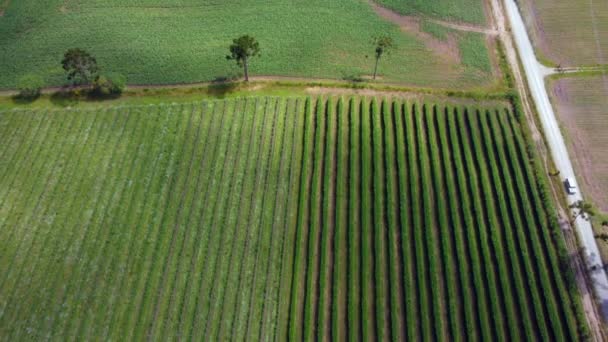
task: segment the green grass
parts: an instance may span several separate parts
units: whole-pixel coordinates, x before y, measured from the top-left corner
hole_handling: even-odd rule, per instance
[[[469,33],[465,35],[462,35],[459,39],[459,47],[461,52],[462,64],[474,70],[479,70],[483,72],[489,72],[492,70],[492,66],[488,54],[485,43],[486,38],[483,34],[475,33]]]
[[[239,76],[241,71],[236,64],[225,59],[231,40],[242,34],[251,34],[260,41],[262,56],[251,60],[251,75],[287,76],[331,79],[352,79],[372,74],[373,64],[371,39],[378,34],[388,33],[395,39],[395,50],[383,59],[380,69],[381,81],[441,88],[470,88],[493,84],[493,74],[484,70],[473,70],[457,65],[446,65],[442,57],[427,50],[423,42],[378,16],[366,1],[350,0],[296,2],[280,0],[261,1],[231,0],[218,2],[210,0],[186,0],[167,3],[155,0],[98,1],[22,0],[10,2],[4,16],[0,18],[0,70],[0,89],[14,88],[22,75],[33,73],[41,76],[48,85],[63,85],[66,79],[60,63],[64,52],[69,48],[78,47],[88,50],[96,57],[103,71],[124,73],[130,84],[166,84],[200,82]],[[482,11],[481,3],[472,3],[463,8]],[[448,13],[454,9],[442,3]]]
[[[116,107],[103,110],[0,111],[0,152],[3,157],[0,182],[0,332],[1,340],[80,339],[140,340],[145,339],[229,340],[234,339],[345,339],[529,340],[582,340],[586,333],[578,298],[560,264],[562,241],[554,232],[551,204],[545,198],[534,160],[530,160],[522,127],[509,107],[491,103],[458,105],[420,98],[413,102],[390,98],[351,97],[347,98],[254,97],[169,105]]]
[[[478,0],[457,0],[453,1],[431,0],[373,0],[404,15],[419,15],[428,16],[441,19],[480,24],[485,24],[487,20],[483,8],[482,1]]]
[[[448,34],[456,32],[455,31],[445,26],[441,25],[429,20],[423,20],[421,23],[421,27],[422,31],[430,34],[434,37],[445,42],[448,38]]]

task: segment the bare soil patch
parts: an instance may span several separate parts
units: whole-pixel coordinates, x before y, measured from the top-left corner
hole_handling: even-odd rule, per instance
[[[608,77],[596,76],[585,78],[580,77],[574,78],[565,78],[549,82],[552,99],[557,108],[558,118],[570,149],[570,153],[577,172],[581,176],[583,191],[590,195],[594,203],[603,211],[608,211],[608,155],[605,151],[608,147]]]
[[[428,49],[438,56],[445,58],[446,62],[458,64],[460,63],[460,53],[457,40],[455,36],[450,34],[445,41],[441,40],[426,32],[422,31],[421,26],[421,18],[410,16],[404,16],[381,6],[371,1],[370,4],[376,13],[381,17],[397,25],[405,32],[413,35],[422,41]]]
[[[571,66],[592,65],[605,63],[608,56],[608,2],[601,0],[519,0],[520,8],[534,44],[542,57],[555,64],[561,64],[565,66]]]
[[[359,95],[357,96],[396,98],[408,101],[412,101],[416,100],[420,101],[429,100],[439,103],[449,103],[453,105],[471,106],[480,105],[491,107],[507,107],[510,105],[507,101],[499,100],[481,100],[462,97],[450,97],[442,95],[430,94],[417,90],[410,91],[388,90],[382,90],[367,88],[345,88],[326,86],[313,86],[305,88],[305,94],[316,95],[347,96]]]

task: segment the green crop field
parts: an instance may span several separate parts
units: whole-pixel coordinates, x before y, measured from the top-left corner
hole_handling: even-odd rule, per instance
[[[463,22],[479,24],[485,24],[487,20],[485,16],[482,0],[460,0],[452,1],[430,0],[371,0],[379,3],[385,6],[405,15],[420,15],[443,19],[448,19]]]
[[[586,328],[580,312],[578,294],[564,266],[563,247],[551,204],[547,200],[518,117],[507,104],[450,104],[421,100],[365,98],[296,98],[257,97],[190,104],[118,107],[94,110],[0,111],[0,340],[212,340],[326,339],[399,340],[574,341],[585,338]]]
[[[67,48],[83,48],[93,54],[104,71],[118,72],[126,76],[130,84],[166,84],[210,81],[238,76],[242,72],[235,64],[225,59],[231,40],[243,34],[250,34],[260,42],[262,56],[251,61],[252,76],[285,76],[330,79],[355,79],[368,77],[372,72],[374,51],[371,42],[374,36],[387,33],[395,39],[395,49],[381,60],[380,75],[382,81],[416,86],[450,88],[481,88],[496,84],[496,75],[488,69],[490,52],[483,42],[474,46],[463,43],[452,52],[466,60],[472,55],[481,56],[482,60],[472,64],[452,60],[425,45],[425,41],[413,33],[401,31],[398,26],[380,18],[367,0],[312,0],[304,1],[282,0],[171,0],[0,0],[0,53],[0,89],[15,88],[20,78],[27,74],[41,75],[48,85],[64,85],[65,74],[59,63]],[[457,4],[468,13],[476,13],[476,21],[484,16],[481,1],[464,0],[454,1],[424,0],[437,8],[453,9],[451,4]],[[421,7],[412,3],[412,9]]]

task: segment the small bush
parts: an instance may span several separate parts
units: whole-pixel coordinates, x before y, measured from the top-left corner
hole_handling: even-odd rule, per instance
[[[18,83],[19,97],[26,99],[35,99],[40,95],[42,87],[44,86],[44,80],[40,76],[34,75],[26,75],[21,78]]]
[[[100,96],[116,96],[122,94],[126,86],[126,77],[120,74],[116,73],[108,73],[110,74],[101,75],[96,78],[93,84],[93,94]]]

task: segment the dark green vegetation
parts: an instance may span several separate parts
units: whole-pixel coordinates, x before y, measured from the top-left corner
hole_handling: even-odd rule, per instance
[[[382,82],[395,82],[418,86],[464,89],[494,85],[494,75],[487,70],[448,59],[444,54],[430,49],[420,37],[402,31],[376,14],[368,2],[361,0],[310,0],[306,1],[276,0],[255,1],[242,0],[10,0],[0,21],[0,88],[15,88],[21,76],[34,72],[51,85],[63,85],[66,78],[59,62],[68,48],[82,48],[97,58],[102,73],[116,72],[125,76],[131,84],[160,84],[198,82],[229,78],[242,74],[242,68],[224,58],[233,38],[248,34],[259,40],[262,56],[249,61],[252,75],[305,77],[331,79],[355,79],[372,77],[374,47],[369,43],[374,36],[385,34],[393,37],[395,48],[391,55],[384,57],[379,71]],[[483,14],[482,3],[466,3],[458,6]],[[439,7],[450,7],[452,2],[432,1]],[[483,43],[479,48],[487,50]]]
[[[235,39],[233,41],[229,48],[231,54],[226,56],[226,60],[232,60],[236,61],[237,65],[244,68],[243,72],[244,72],[245,81],[249,82],[248,69],[248,63],[249,59],[258,56],[260,52],[259,47],[259,43],[251,36],[246,35]]]
[[[518,119],[504,106],[461,106],[369,98],[316,100],[261,97],[168,106],[118,107],[92,111],[4,111],[0,117],[0,339],[161,340],[176,338],[198,340],[311,338],[402,340],[580,340],[585,329],[578,313],[578,299],[560,268],[561,239],[550,223],[550,205],[544,202]]]

